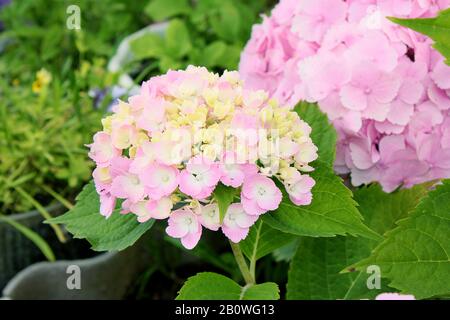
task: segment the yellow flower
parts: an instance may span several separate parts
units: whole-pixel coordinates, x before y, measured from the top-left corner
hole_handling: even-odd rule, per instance
[[[39,81],[43,86],[47,85],[51,82],[52,78],[51,74],[45,69],[43,68],[37,72],[36,77],[37,81]]]
[[[51,82],[52,78],[51,74],[45,69],[43,68],[37,72],[36,75],[36,80],[33,82],[32,87],[32,91],[35,93],[40,93],[42,90],[44,88]]]
[[[40,92],[42,88],[42,84],[38,81],[37,80],[33,82],[32,86],[32,90],[34,93],[38,93]]]

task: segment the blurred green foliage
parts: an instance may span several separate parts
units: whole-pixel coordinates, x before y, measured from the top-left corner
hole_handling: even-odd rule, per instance
[[[35,92],[20,85],[8,85],[3,78],[0,82],[0,96],[5,97],[0,100],[0,212],[4,214],[22,212],[33,208],[33,204],[18,192],[16,188],[21,188],[37,201],[44,205],[48,204],[53,197],[42,188],[50,188],[63,197],[73,197],[90,177],[92,166],[87,156],[87,148],[83,145],[91,141],[92,133],[99,129],[102,112],[93,109],[92,100],[86,93],[67,95],[70,83],[64,83],[57,79],[52,80],[48,85],[44,85]]]
[[[250,0],[246,1],[232,0],[200,0],[196,1],[182,0],[151,0],[145,8],[145,12],[153,21],[167,21],[168,25],[162,37],[156,34],[145,34],[131,42],[131,49],[136,59],[137,65],[132,66],[131,71],[141,68],[147,68],[148,76],[158,73],[163,73],[170,69],[177,69],[184,68],[190,64],[204,66],[214,71],[237,69],[240,53],[250,36],[252,25],[260,19],[260,14],[267,10],[272,1],[266,0]]]
[[[7,41],[7,46],[1,55],[0,66],[0,76],[12,79],[18,77],[21,81],[30,76],[30,71],[37,71],[43,66],[53,74],[57,73],[64,77],[69,77],[73,70],[78,68],[82,60],[91,61],[97,57],[108,58],[114,54],[116,45],[126,35],[150,23],[150,19],[142,13],[146,1],[108,0],[22,0],[11,2],[0,10],[0,20],[3,24],[4,30],[0,35],[0,41]],[[81,30],[71,30],[66,27],[66,20],[69,16],[66,10],[69,5],[76,5],[80,8],[81,16]]]
[[[149,18],[142,14],[145,3],[129,3],[125,0],[67,0],[26,0],[12,2],[0,9],[0,18],[4,30],[0,34],[0,41],[3,47],[0,54],[0,213],[8,214],[21,212],[36,208],[29,197],[23,197],[23,192],[45,207],[57,197],[72,199],[90,178],[92,165],[87,156],[86,144],[92,142],[92,135],[101,128],[100,120],[111,100],[106,90],[116,82],[116,76],[106,72],[107,60],[114,54],[115,48],[122,38],[149,23]],[[79,5],[81,13],[81,30],[71,30],[66,27],[68,5]],[[39,73],[42,68],[51,78],[50,82],[40,79]],[[91,89],[102,93],[102,97],[88,95]]]
[[[155,22],[168,21],[168,26],[164,37],[148,34],[134,41],[131,46],[136,58],[131,69],[145,78],[171,69],[184,68],[189,64],[202,65],[216,71],[236,68],[240,52],[250,35],[252,25],[259,19],[260,13],[266,11],[273,0],[157,0],[143,1],[109,0],[23,0],[12,2],[0,9],[0,17],[3,27],[0,35],[0,213],[13,213],[33,209],[34,205],[17,193],[17,187],[45,206],[54,198],[41,186],[45,186],[65,198],[73,198],[90,176],[92,167],[87,155],[85,144],[92,142],[92,136],[100,127],[100,119],[111,101],[109,89],[116,84],[118,75],[107,72],[106,67],[108,60],[115,54],[118,44],[127,36]],[[71,5],[78,5],[81,15],[81,30],[67,29],[66,22],[70,14],[66,9]],[[43,67],[53,78],[47,85],[40,84],[36,75]]]

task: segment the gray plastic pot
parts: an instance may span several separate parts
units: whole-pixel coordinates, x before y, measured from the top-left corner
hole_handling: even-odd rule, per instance
[[[44,256],[34,243],[13,227],[5,222],[0,222],[0,292],[10,279],[16,274],[23,269],[34,263],[46,260]],[[53,250],[57,259],[72,259],[76,258],[89,257],[93,255],[89,250],[89,245],[84,241],[71,239],[66,243],[63,244],[59,242],[52,228],[48,225],[42,223],[44,219],[38,211],[31,211],[26,213],[14,214],[7,217],[31,229],[36,232],[47,241]],[[47,207],[48,212],[54,217],[66,211],[61,205],[58,204]]]
[[[92,258],[87,259],[37,263],[28,267],[15,276],[3,290],[3,299],[24,300],[60,300],[123,299],[141,273],[152,263],[147,243],[149,237],[145,237],[135,245],[123,251],[104,253]],[[73,286],[73,279],[74,273],[73,268],[79,269],[79,288]]]

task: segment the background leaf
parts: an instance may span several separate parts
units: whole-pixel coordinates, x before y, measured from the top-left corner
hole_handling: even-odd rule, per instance
[[[450,8],[443,11],[435,18],[426,18],[408,19],[390,18],[390,20],[402,26],[409,28],[426,35],[433,39],[435,42],[434,46],[437,50],[441,52],[446,59],[446,63],[450,66]]]
[[[130,41],[130,47],[136,59],[153,58],[162,56],[164,53],[164,45],[163,38],[159,35],[150,32],[146,33],[139,37]]]
[[[123,215],[119,213],[119,209],[116,209],[111,216],[107,219],[99,213],[100,204],[98,195],[92,182],[83,188],[82,192],[78,195],[75,207],[64,215],[51,219],[49,222],[60,224],[64,224],[67,230],[73,234],[75,238],[86,238],[91,244],[93,250],[100,251],[122,250],[132,245],[148,230],[152,227],[154,220],[152,219],[144,223],[140,223],[136,220],[136,216],[132,214]]]
[[[191,50],[192,46],[189,34],[189,31],[184,21],[177,19],[173,19],[169,24],[167,28],[165,42],[167,50],[167,53],[171,55],[172,57],[179,58],[184,56]]]
[[[176,299],[179,300],[279,300],[279,290],[277,284],[269,282],[261,284],[242,287],[231,279],[219,274],[208,272],[203,272],[189,278],[180,290]]]
[[[191,9],[189,4],[189,0],[154,0],[149,2],[147,6],[145,7],[144,12],[151,18],[156,21],[161,21],[172,17],[177,15],[189,13]]]
[[[222,41],[216,41],[206,46],[206,47],[201,54],[201,55],[204,67],[211,68],[217,66],[222,66],[221,61],[224,57],[227,51],[227,44]]]
[[[389,285],[398,289],[403,293],[413,294],[418,299],[428,298],[439,295],[448,295],[450,291],[450,235],[448,231],[450,227],[450,181],[446,180],[421,201],[417,207],[407,218],[400,221],[398,227],[386,234],[386,239],[375,248],[370,257],[354,265],[358,269],[362,269],[370,265],[378,265],[381,269],[383,275],[391,281]]]
[[[343,274],[339,272],[349,265],[369,256],[371,251],[379,242],[365,238],[345,237],[340,236],[335,238],[302,238],[297,252],[292,262],[288,276],[287,299],[372,299],[377,295],[383,292],[390,292],[395,291],[387,287],[386,279],[381,279],[381,289],[368,289],[367,281],[371,273],[367,273],[365,269],[360,271],[353,270]],[[426,194],[426,187],[418,186],[412,189],[398,191],[390,194],[384,193],[378,184],[355,190],[355,198],[360,205],[360,210],[368,226],[381,234],[395,227],[395,222],[399,219],[406,217],[410,211],[414,209],[421,197]]]

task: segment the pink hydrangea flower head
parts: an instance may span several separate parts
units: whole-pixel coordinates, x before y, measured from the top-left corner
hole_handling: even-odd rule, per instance
[[[393,16],[404,18],[429,18],[450,7],[450,1],[386,0],[359,0],[301,1],[281,0],[273,10],[270,17],[265,17],[262,23],[253,27],[252,37],[241,55],[240,72],[248,88],[266,90],[274,98],[293,108],[300,100],[317,103],[338,131],[337,155],[334,167],[339,174],[350,174],[352,184],[356,186],[378,181],[387,192],[432,180],[450,177],[448,145],[444,136],[443,125],[450,117],[450,69],[439,52],[433,48],[431,39],[389,21],[386,17]]]
[[[96,163],[93,175],[96,190],[100,197],[100,213],[106,217],[112,215],[119,198],[121,203],[120,214],[133,214],[139,223],[145,223],[151,219],[160,220],[168,219],[167,235],[181,239],[182,244],[189,249],[193,248],[200,239],[203,227],[213,231],[221,230],[233,241],[237,242],[246,237],[249,228],[261,214],[278,207],[282,196],[274,181],[279,179],[280,185],[287,184],[280,172],[280,163],[297,173],[315,170],[310,164],[317,158],[317,148],[311,140],[311,127],[299,118],[298,114],[281,105],[265,91],[246,89],[238,72],[224,72],[221,76],[209,72],[204,68],[189,66],[186,70],[170,71],[165,75],[154,77],[143,83],[140,93],[129,98],[127,102],[121,101],[112,108],[112,114],[102,119],[103,129],[95,135],[88,154]],[[221,189],[234,188],[242,192],[242,203],[233,204],[221,222],[215,190],[219,184]],[[304,182],[295,194],[301,204],[307,204],[309,182]]]

